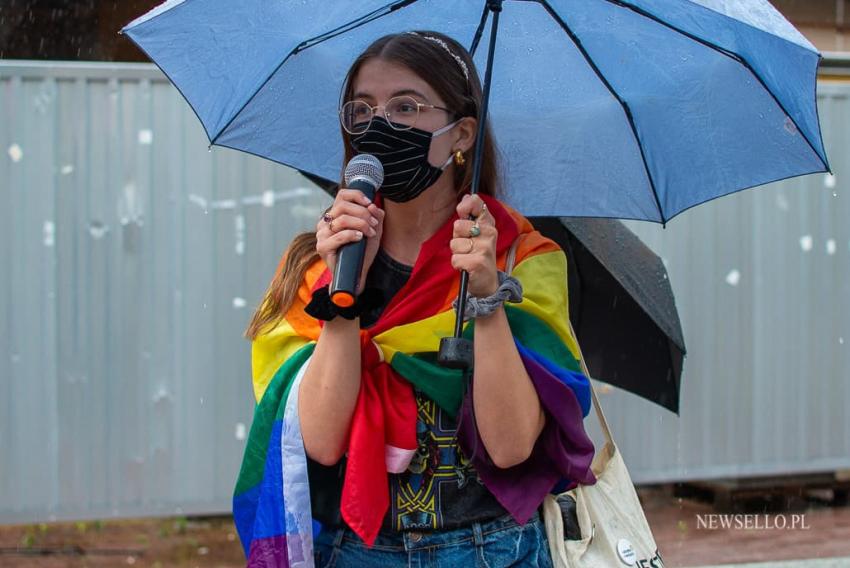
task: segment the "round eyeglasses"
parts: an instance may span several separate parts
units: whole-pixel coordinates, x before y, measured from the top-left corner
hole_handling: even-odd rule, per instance
[[[430,104],[421,103],[409,96],[398,96],[390,99],[383,107],[383,115],[392,128],[399,130],[408,130],[414,127],[419,118],[421,109],[439,109],[455,115],[450,109]],[[348,101],[340,108],[339,115],[342,126],[348,133],[356,135],[365,132],[369,127],[380,105],[372,106],[361,100]]]

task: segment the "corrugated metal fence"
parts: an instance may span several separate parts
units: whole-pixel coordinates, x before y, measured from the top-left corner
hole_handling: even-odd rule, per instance
[[[33,519],[227,510],[251,417],[250,348],[241,335],[291,236],[313,225],[330,199],[290,169],[219,147],[209,152],[202,128],[189,107],[158,70],[149,65],[10,65],[0,65],[0,196],[0,311],[0,522]]]
[[[249,344],[240,336],[288,241],[296,231],[310,228],[329,199],[290,169],[218,147],[209,153],[201,126],[175,89],[150,65],[68,64],[0,61],[0,451],[0,522],[227,511],[252,412]],[[684,365],[681,419],[626,393],[604,388],[600,398],[636,482],[764,473],[850,468],[850,373],[846,354],[850,340],[850,241],[847,173],[848,84],[821,85],[821,122],[836,177],[810,176],[725,198],[681,215],[664,230],[654,225],[630,224],[668,263],[690,353]],[[587,423],[598,441],[597,424]]]

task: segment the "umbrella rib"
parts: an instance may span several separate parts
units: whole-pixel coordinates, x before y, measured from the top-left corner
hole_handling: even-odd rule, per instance
[[[656,16],[640,8],[627,3],[622,0],[605,0],[605,1],[630,10],[640,15],[650,19],[676,32],[702,44],[736,61],[745,67],[762,86],[764,90],[768,93],[782,112],[792,123],[814,153],[821,161],[827,169],[831,171],[828,165],[809,139],[799,127],[796,120],[791,115],[768,87],[760,76],[752,67],[744,57],[738,54],[721,47],[678,28],[660,19]],[[722,16],[719,12],[714,12]]]
[[[315,45],[366,24],[392,12],[405,7],[417,1],[418,0],[397,0],[357,19],[310,39],[306,40],[294,48],[292,55]]]
[[[656,187],[647,163],[643,147],[637,133],[632,114],[627,102],[624,101],[618,94],[601,71],[592,60],[579,39],[562,18],[554,10],[546,0],[541,0],[541,3],[550,15],[561,27],[574,43],[588,64],[612,95],[621,105],[626,116],[640,152],[641,156],[653,196],[659,213],[662,226],[666,229],[666,220],[657,192]]]
[[[489,7],[485,4],[485,8],[483,9],[481,19],[478,27],[472,41],[469,51],[471,56],[474,57],[481,38],[490,13]]]
[[[281,61],[258,87],[255,91],[240,107],[220,130],[210,142],[210,146],[214,145],[218,139],[229,127],[232,123],[286,62],[290,57],[308,48],[346,32],[371,22],[417,1],[418,0],[397,0],[386,5],[334,29],[304,41],[298,45],[288,54]]]

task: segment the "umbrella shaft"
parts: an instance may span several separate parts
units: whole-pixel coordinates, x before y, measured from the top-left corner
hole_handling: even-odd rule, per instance
[[[486,122],[487,117],[494,56],[497,36],[499,18],[501,10],[502,0],[488,0],[487,8],[492,14],[491,32],[489,42],[485,75],[482,96],[482,100],[477,128],[476,144],[473,163],[473,173],[471,193],[476,194],[479,188],[483,153]],[[455,326],[455,337],[461,337],[463,324],[463,315],[465,311],[469,276],[467,272],[462,271],[458,299],[458,309]]]

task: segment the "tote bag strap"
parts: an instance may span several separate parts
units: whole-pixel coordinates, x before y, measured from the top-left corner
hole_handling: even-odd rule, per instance
[[[601,426],[606,441],[612,445],[614,444],[610,429],[595,392],[580,346],[568,314],[567,315],[567,321],[570,327],[570,331],[572,335],[576,340],[576,344],[578,348],[581,368],[583,372],[588,379],[591,392],[592,402]],[[512,244],[506,259],[505,273],[510,275],[514,267],[519,238],[518,236]]]
[[[517,248],[519,243],[520,237],[517,237],[513,242],[508,252],[506,260],[506,264],[504,272],[508,275],[511,275],[515,262]]]

